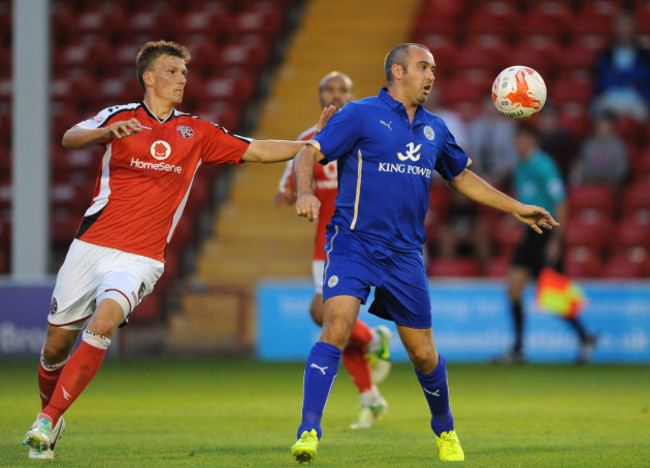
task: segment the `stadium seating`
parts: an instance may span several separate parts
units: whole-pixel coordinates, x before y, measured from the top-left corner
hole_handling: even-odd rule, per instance
[[[466,258],[439,258],[431,261],[427,267],[427,273],[431,276],[454,277],[468,277],[479,276],[480,272],[479,266],[474,259]]]
[[[65,151],[60,144],[63,133],[74,124],[91,117],[101,109],[117,103],[136,102],[143,98],[135,76],[135,57],[142,44],[148,40],[171,39],[187,45],[193,57],[190,67],[191,76],[182,110],[198,115],[234,131],[241,131],[243,112],[254,96],[264,69],[272,59],[271,53],[285,23],[285,17],[295,0],[222,0],[210,2],[195,0],[152,2],[145,0],[107,0],[101,3],[54,0],[52,4],[52,81],[51,85],[52,143],[51,237],[56,257],[49,263],[58,266],[85,210],[90,201],[99,160],[99,147],[83,151]],[[8,238],[10,231],[10,172],[11,157],[9,153],[11,80],[10,14],[0,7],[0,41],[7,46],[0,47],[0,247],[0,273],[8,272]],[[177,229],[164,277],[171,283],[175,274],[181,274],[179,264],[184,247],[195,240],[195,216],[212,201],[210,185],[218,172],[205,166],[195,180],[195,189],[188,200],[185,214]],[[161,297],[146,299],[154,317],[160,314]],[[155,294],[164,292],[159,284]],[[140,310],[137,317],[148,316]]]

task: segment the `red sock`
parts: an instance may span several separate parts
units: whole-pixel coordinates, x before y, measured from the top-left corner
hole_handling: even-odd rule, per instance
[[[372,387],[370,368],[368,361],[364,358],[365,352],[365,347],[355,344],[350,341],[343,351],[342,356],[344,364],[355,384],[358,388],[360,393],[369,391]]]
[[[370,342],[372,338],[372,333],[369,326],[362,321],[357,319],[351,333],[349,340],[349,344],[354,344],[361,347],[365,348]]]
[[[63,366],[54,370],[46,370],[40,362],[38,372],[38,380],[39,392],[43,410],[48,405],[57,383],[60,375],[64,367]]]
[[[42,412],[52,417],[53,424],[57,423],[60,417],[71,405],[82,392],[93,378],[99,369],[106,353],[106,349],[101,349],[82,341],[76,351],[72,354],[63,371],[59,379],[48,406],[44,408]]]

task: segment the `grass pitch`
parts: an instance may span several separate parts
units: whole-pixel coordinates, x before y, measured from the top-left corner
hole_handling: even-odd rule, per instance
[[[0,361],[0,466],[145,467],[294,467],[289,450],[294,441],[301,408],[302,364],[273,364],[250,361],[222,361],[108,360],[86,391],[65,415],[68,430],[57,446],[55,462],[27,459],[27,449],[20,444],[39,409],[35,359],[31,361]],[[450,365],[448,370],[456,428],[465,451],[467,467],[650,467],[650,366],[532,366]],[[420,467],[444,464],[437,460],[425,399],[410,366],[400,363],[380,389],[390,404],[389,412],[373,429],[354,431],[347,429],[357,413],[357,392],[342,366],[327,406],[323,424],[324,432],[315,466],[326,467]]]

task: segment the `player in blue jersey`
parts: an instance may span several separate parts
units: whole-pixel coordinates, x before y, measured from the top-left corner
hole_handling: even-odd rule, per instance
[[[413,365],[431,412],[431,423],[440,459],[446,461],[463,461],[465,456],[456,435],[450,406],[445,361],[437,352],[432,333],[431,308],[422,250],[425,239],[424,219],[428,205],[430,181],[434,171],[440,172],[452,188],[474,200],[511,214],[540,233],[558,224],[545,209],[520,203],[492,187],[467,168],[470,162],[467,155],[457,144],[443,121],[422,107],[432,89],[436,64],[428,48],[419,44],[400,44],[388,52],[384,65],[388,85],[378,95],[346,104],[296,157],[294,171],[297,194],[296,209],[298,214],[311,220],[318,218],[319,202],[312,192],[312,177],[316,162],[338,161],[339,192],[334,215],[328,227],[323,291],[324,299],[324,319],[320,339],[312,348],[305,367],[302,418],[297,434],[298,440],[290,449],[296,460],[310,462],[315,458],[321,435],[321,421],[326,401],[335,378],[342,350],[346,344],[362,303],[366,301],[371,287],[375,285],[375,299],[370,308],[371,313],[395,322],[399,335]]]

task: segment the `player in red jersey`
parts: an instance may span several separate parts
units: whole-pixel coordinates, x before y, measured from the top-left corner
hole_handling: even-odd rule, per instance
[[[372,427],[376,419],[387,411],[388,405],[380,393],[376,385],[385,379],[390,369],[390,346],[391,332],[386,326],[371,328],[358,318],[352,331],[349,342],[343,352],[343,361],[360,393],[360,412],[357,419],[350,427],[355,429]],[[322,293],[324,265],[326,257],[324,248],[326,227],[334,211],[337,192],[337,166],[335,161],[326,165],[317,165],[314,170],[314,194],[322,204],[317,223],[312,266],[315,291],[310,307],[310,314],[316,324],[323,325],[323,297]],[[319,86],[319,102],[322,109],[333,105],[337,110],[353,99],[353,83],[347,75],[339,72],[331,72],[322,79]],[[292,174],[293,163],[289,160],[281,179],[279,189],[275,196],[275,205],[285,206],[295,202],[295,191]],[[316,125],[305,131],[299,136],[299,140],[308,141],[316,134]]]
[[[252,140],[234,135],[220,126],[180,112],[174,108],[182,101],[190,55],[184,47],[172,42],[147,42],[136,56],[136,73],[144,94],[143,102],[107,108],[92,118],[72,127],[63,136],[63,146],[69,149],[82,149],[98,142],[105,148],[91,205],[86,212],[57,277],[48,320],[48,329],[40,360],[38,382],[43,408],[22,443],[30,446],[30,458],[54,458],[54,445],[65,429],[62,415],[82,392],[98,371],[116,329],[123,323],[145,295],[149,294],[163,271],[165,250],[172,237],[186,202],[195,173],[202,164],[242,164],[247,161],[269,163],[288,160],[306,143],[277,140]],[[70,354],[84,326],[81,343],[74,353]],[[335,111],[333,107],[323,113],[323,122]]]

